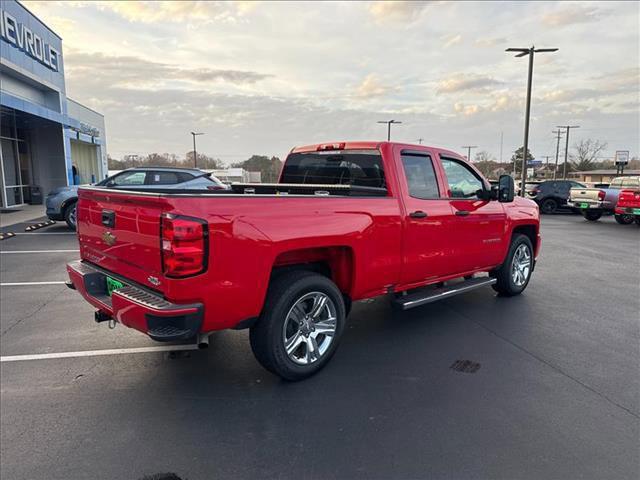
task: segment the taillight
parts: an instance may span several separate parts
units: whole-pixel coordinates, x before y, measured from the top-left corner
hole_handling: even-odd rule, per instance
[[[341,150],[345,148],[345,141],[340,143],[322,144],[317,147],[317,151],[326,151],[337,150]]]
[[[203,220],[195,218],[179,216],[171,214],[163,214],[161,220],[161,235],[163,272],[167,277],[178,278],[192,276],[202,273],[206,270],[208,257],[208,236],[207,223]]]
[[[598,199],[601,201],[605,199],[606,193],[602,190],[598,192]]]

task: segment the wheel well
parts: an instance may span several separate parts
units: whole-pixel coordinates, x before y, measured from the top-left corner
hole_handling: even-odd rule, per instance
[[[297,270],[305,270],[318,273],[331,279],[345,296],[350,297],[352,287],[353,275],[353,253],[350,247],[339,246],[335,247],[324,247],[295,250],[281,253],[276,258],[272,269],[271,278],[282,273]]]
[[[512,238],[517,234],[523,234],[527,236],[530,240],[532,244],[535,253],[537,246],[537,227],[534,225],[521,225],[516,227],[515,227],[512,234]]]

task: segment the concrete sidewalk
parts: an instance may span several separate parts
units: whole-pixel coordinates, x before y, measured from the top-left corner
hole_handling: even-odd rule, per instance
[[[3,209],[3,211],[0,215],[0,227],[7,227],[16,224],[30,221],[42,218],[45,214],[45,205],[26,205],[12,209]],[[7,210],[13,210],[10,212]]]

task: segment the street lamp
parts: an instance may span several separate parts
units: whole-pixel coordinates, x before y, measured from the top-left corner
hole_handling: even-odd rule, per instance
[[[523,151],[521,188],[520,191],[521,196],[525,197],[526,170],[527,160],[528,145],[529,129],[530,115],[531,93],[534,56],[535,53],[554,52],[558,50],[557,48],[537,49],[533,46],[529,48],[509,48],[505,51],[512,52],[519,52],[515,57],[521,57],[529,55],[528,77],[527,88],[525,119],[524,142]]]
[[[567,169],[568,156],[569,140],[569,133],[571,128],[580,128],[580,126],[576,126],[566,125],[564,126],[557,126],[557,128],[566,128],[566,139],[565,158],[563,168],[563,179],[566,179]]]
[[[387,136],[387,140],[390,141],[391,124],[400,124],[403,122],[394,120],[390,120],[388,121],[379,121],[376,123],[383,124],[387,124],[387,130],[388,134]]]
[[[193,145],[194,163],[194,167],[197,167],[197,161],[196,142],[196,136],[203,135],[205,134],[202,132],[192,132],[194,131],[190,132],[193,137]]]
[[[479,148],[476,146],[472,146],[466,145],[468,146],[463,146],[460,148],[465,148],[469,151],[468,152],[467,158],[468,162],[471,162],[471,149],[475,148]]]

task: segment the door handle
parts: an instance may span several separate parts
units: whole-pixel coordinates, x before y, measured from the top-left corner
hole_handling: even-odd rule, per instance
[[[469,211],[463,210],[457,210],[455,213],[456,216],[467,216],[471,213]]]
[[[411,213],[408,215],[412,218],[416,218],[418,219],[422,218],[426,218],[428,216],[426,212],[417,210]]]

